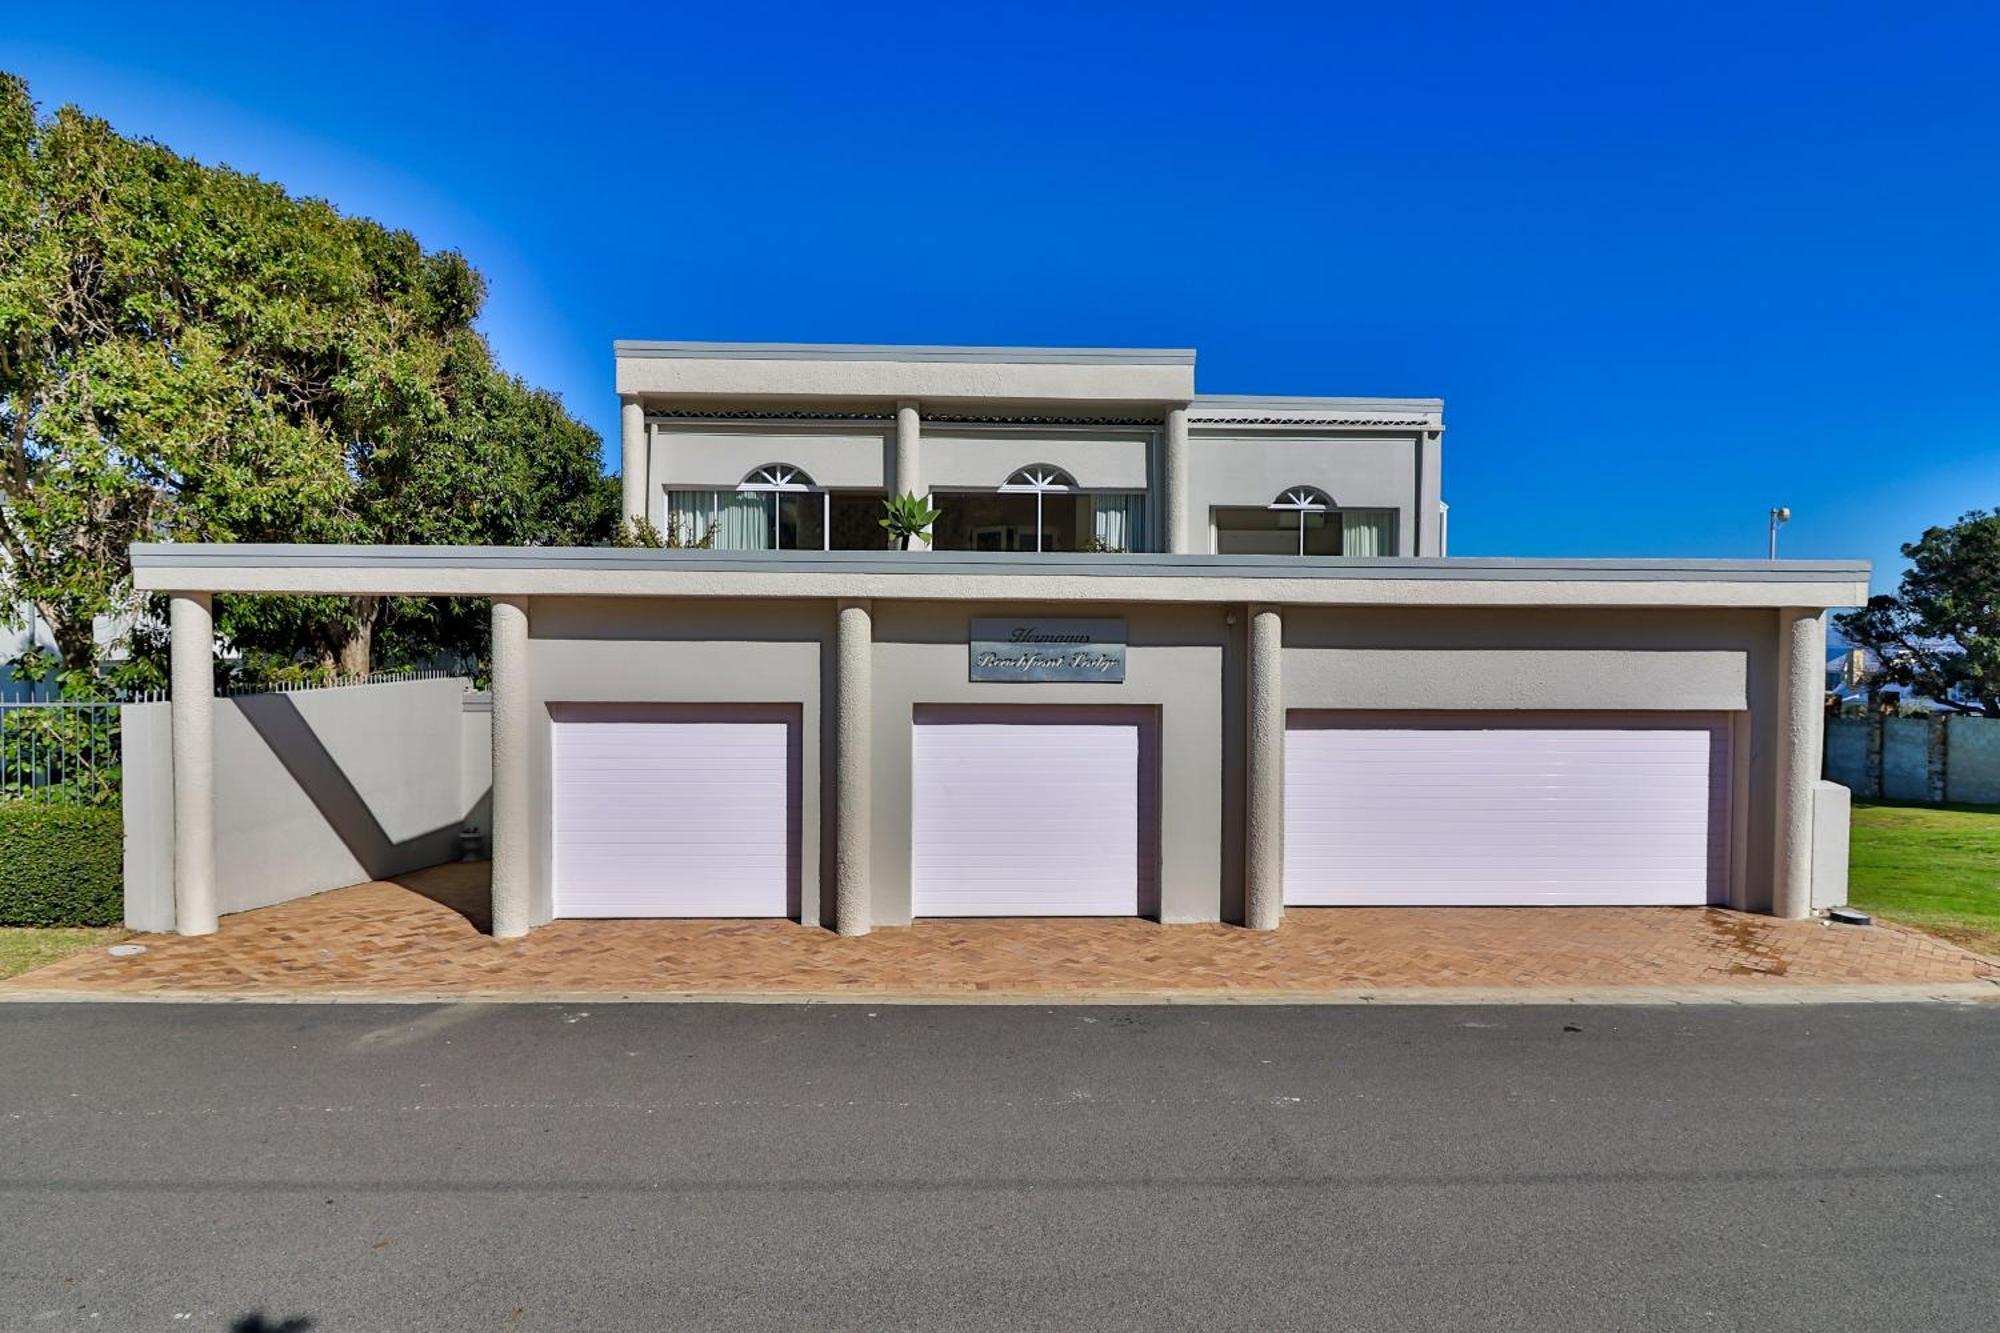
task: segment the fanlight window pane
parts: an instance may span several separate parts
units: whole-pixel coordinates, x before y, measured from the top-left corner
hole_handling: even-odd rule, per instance
[[[775,490],[794,491],[811,489],[813,485],[812,479],[799,468],[786,464],[771,464],[754,469],[743,481],[738,489],[755,490]]]

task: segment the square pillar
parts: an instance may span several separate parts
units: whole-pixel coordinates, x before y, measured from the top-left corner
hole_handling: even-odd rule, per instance
[[[837,611],[835,676],[836,680],[835,721],[834,860],[835,921],[841,935],[866,935],[872,927],[872,892],[870,823],[872,816],[872,616],[870,603],[863,599],[840,602]]]
[[[1284,860],[1283,829],[1285,719],[1281,674],[1282,650],[1282,617],[1276,606],[1253,606],[1249,611],[1246,720],[1245,855],[1245,926],[1255,930],[1275,929],[1282,920]]]
[[[531,917],[531,857],[529,779],[530,728],[528,662],[529,626],[526,600],[519,597],[493,597],[491,613],[492,642],[491,683],[492,706],[491,931],[496,938],[514,938],[527,934]]]
[[[176,930],[183,935],[206,935],[219,929],[214,863],[214,634],[211,596],[204,593],[180,593],[170,596],[170,709],[174,807],[174,889]]]

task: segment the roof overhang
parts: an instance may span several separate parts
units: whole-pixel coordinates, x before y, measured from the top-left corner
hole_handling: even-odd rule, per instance
[[[1017,401],[1049,404],[1188,402],[1194,395],[1194,351],[1183,349],[978,347],[619,341],[614,344],[617,391],[622,395],[704,399],[907,399],[941,401]]]
[[[1442,432],[1443,400],[1436,398],[1336,397],[1265,396],[1199,394],[1190,402],[1188,418],[1192,431],[1218,431],[1240,426],[1267,428],[1308,427],[1336,427],[1349,429]]]
[[[1869,564],[1859,561],[1409,559],[1178,555],[1037,555],[943,552],[729,552],[603,548],[146,544],[130,549],[137,588],[157,592],[369,595],[858,598],[984,602],[1116,602],[1535,607],[1830,608],[1860,605],[1868,596]]]

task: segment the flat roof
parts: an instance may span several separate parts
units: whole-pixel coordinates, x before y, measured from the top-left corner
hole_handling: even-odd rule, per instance
[[[1081,348],[649,341],[625,340],[614,342],[614,380],[620,395],[690,399],[868,399],[936,402],[1161,403],[1185,402],[1193,397],[1195,352],[1190,349]]]
[[[613,346],[617,357],[708,359],[925,362],[964,362],[1010,364],[1059,364],[1194,365],[1197,353],[1192,349],[779,343],[631,340],[615,340]]]
[[[1313,605],[1842,608],[1866,601],[1870,568],[1867,561],[1654,559],[1346,558],[1140,554],[1022,554],[963,552],[829,552],[661,550],[627,548],[200,544],[140,543],[130,548],[136,586],[143,591],[491,596],[608,596],[904,599],[1016,602],[1260,602]]]

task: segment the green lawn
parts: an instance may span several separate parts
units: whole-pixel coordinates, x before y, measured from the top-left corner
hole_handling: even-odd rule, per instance
[[[24,927],[20,928],[0,928],[0,979],[11,977],[92,947],[106,947],[124,938],[129,932],[120,927]]]
[[[2000,807],[1928,805],[1856,800],[1852,811],[1850,901],[1885,920],[1923,929],[1988,955],[2000,955]]]

